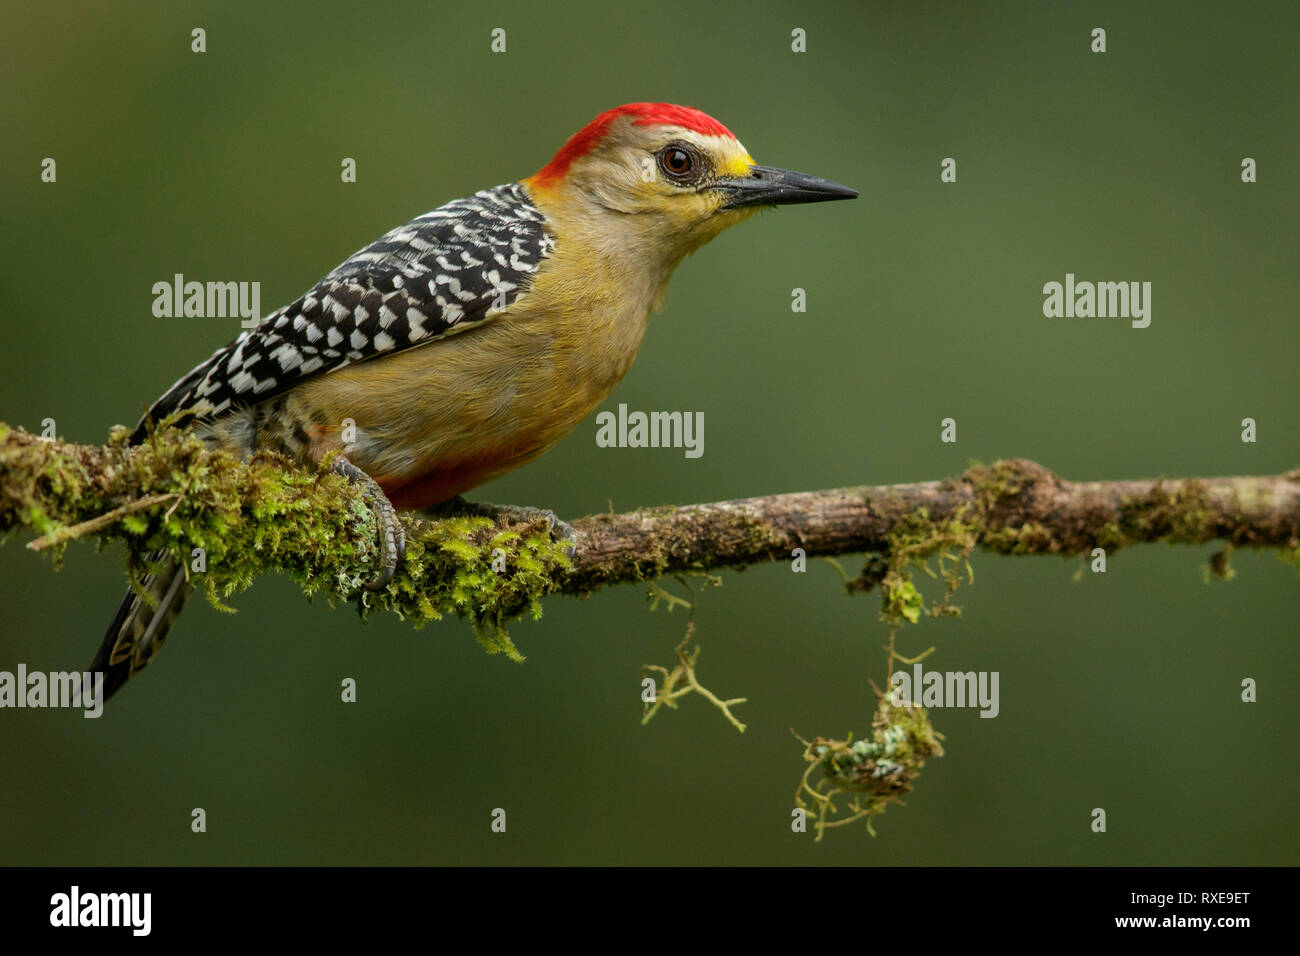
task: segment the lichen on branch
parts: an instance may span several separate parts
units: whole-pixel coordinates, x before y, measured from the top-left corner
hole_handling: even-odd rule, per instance
[[[1088,555],[1148,542],[1196,544],[1217,540],[1225,545],[1209,562],[1213,574],[1230,577],[1229,556],[1236,547],[1269,547],[1300,569],[1300,471],[1277,476],[1080,483],[1065,481],[1033,461],[1015,460],[972,466],[955,478],[894,486],[845,488],[591,516],[573,522],[578,552],[572,560],[542,520],[514,523],[475,515],[403,516],[407,555],[388,589],[376,595],[363,589],[379,560],[376,518],[357,487],[329,470],[303,470],[271,454],[244,461],[208,447],[181,429],[160,427],[138,446],[127,445],[125,428],[115,428],[106,446],[81,446],[38,437],[0,423],[0,537],[24,527],[37,535],[27,547],[50,553],[57,564],[69,542],[89,537],[125,542],[128,574],[137,579],[152,553],[162,551],[192,570],[191,579],[216,606],[270,570],[288,573],[308,593],[358,603],[362,611],[387,610],[419,624],[451,614],[468,617],[486,650],[522,659],[506,628],[513,619],[541,615],[541,598],[554,593],[583,595],[605,585],[656,578],[775,561],[864,553],[866,565],[856,578],[845,577],[849,591],[881,589],[883,619],[889,627],[886,680],[902,656],[895,649],[896,632],[922,615],[959,614],[952,599],[960,583],[973,579],[970,558],[975,549],[1010,555]],[[806,767],[795,799],[814,815],[819,838],[827,828],[873,817],[908,790],[924,762],[943,751],[923,709],[891,702],[880,691],[869,737],[803,741]],[[744,699],[721,700],[698,681],[691,619],[674,668],[647,666],[663,678],[645,719],[691,692],[709,700],[740,731],[745,727],[730,711]],[[928,603],[913,579],[918,570],[944,582],[945,592]],[[693,606],[657,588],[661,599]],[[847,810],[835,803],[841,794],[851,795]]]
[[[872,819],[910,790],[926,761],[943,754],[940,735],[932,727],[925,709],[911,702],[892,703],[886,695],[877,692],[878,700],[870,734],[855,741],[851,732],[844,740],[816,736],[811,742],[795,735],[804,746],[804,756],[807,766],[795,793],[796,806],[815,815],[816,841],[820,842],[827,829],[865,820],[868,832],[875,835]],[[843,811],[836,803],[836,797],[848,794],[850,803]]]
[[[69,542],[88,535],[125,542],[130,573],[139,574],[147,554],[162,549],[187,567],[202,567],[190,577],[218,605],[269,570],[284,571],[309,595],[324,593],[332,599],[360,601],[363,611],[386,610],[420,623],[452,614],[470,617],[486,649],[520,658],[504,627],[509,620],[525,615],[540,616],[540,598],[570,564],[562,544],[553,541],[544,521],[500,526],[484,516],[454,516],[424,520],[404,515],[408,549],[401,568],[387,591],[376,595],[363,590],[378,558],[376,519],[357,488],[330,471],[306,472],[273,455],[243,462],[178,430],[158,430],[139,446],[128,447],[120,430],[105,447],[76,446],[45,440],[0,425],[0,534],[25,525],[40,534],[35,544],[59,558]]]
[[[0,534],[29,527],[56,560],[70,541],[89,536],[124,541],[134,568],[150,550],[162,549],[187,562],[195,548],[203,549],[206,564],[201,583],[214,601],[236,593],[268,570],[286,571],[310,594],[321,593],[424,622],[450,614],[468,615],[488,648],[518,656],[503,628],[510,619],[539,613],[541,598],[550,593],[585,594],[605,585],[792,558],[798,548],[808,557],[862,553],[891,554],[908,538],[966,556],[970,546],[1005,554],[1086,555],[1098,546],[1112,551],[1142,542],[1195,543],[1218,540],[1234,547],[1272,547],[1300,567],[1300,471],[1276,476],[1079,483],[1065,481],[1034,462],[1019,459],[972,467],[958,477],[910,484],[833,489],[591,516],[572,522],[579,538],[572,562],[541,522],[518,524],[471,516],[430,518],[406,514],[407,558],[390,588],[380,596],[361,592],[377,561],[375,518],[356,487],[328,472],[299,469],[270,455],[243,462],[174,429],[161,428],[140,446],[127,446],[125,429],[115,429],[105,447],[52,441],[0,423]],[[904,593],[900,613],[916,610],[915,601]]]

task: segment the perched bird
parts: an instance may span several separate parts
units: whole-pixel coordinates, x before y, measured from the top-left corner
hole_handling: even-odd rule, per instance
[[[386,588],[405,548],[395,509],[422,509],[447,501],[544,453],[602,403],[629,368],[676,265],[705,242],[766,206],[855,198],[853,189],[800,173],[758,165],[724,125],[694,108],[662,103],[632,103],[602,113],[570,139],[540,171],[524,180],[484,190],[418,217],[358,251],[297,300],[272,313],[178,380],[148,411],[130,440],[142,441],[151,423],[180,410],[195,409],[184,423],[210,444],[246,457],[267,448],[313,467],[333,451],[332,467],[363,487],[382,523],[382,572],[367,587]],[[154,604],[128,590],[90,668],[103,674],[109,696],[155,656],[191,588],[184,567],[157,551],[142,584]]]

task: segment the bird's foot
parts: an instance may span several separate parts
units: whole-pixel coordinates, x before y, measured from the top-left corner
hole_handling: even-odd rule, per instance
[[[332,459],[331,470],[362,488],[364,498],[374,511],[380,527],[379,538],[381,563],[378,575],[364,585],[366,591],[377,592],[385,590],[391,582],[397,568],[404,558],[406,545],[404,530],[398,518],[396,510],[380,487],[372,478],[341,454]]]
[[[471,502],[458,496],[429,509],[426,513],[436,516],[445,516],[451,514],[471,514],[498,520],[502,518],[518,523],[530,523],[541,519],[547,522],[549,532],[554,540],[566,542],[565,554],[571,559],[576,555],[577,532],[571,525],[561,519],[552,510],[529,506],[523,506],[485,502]]]

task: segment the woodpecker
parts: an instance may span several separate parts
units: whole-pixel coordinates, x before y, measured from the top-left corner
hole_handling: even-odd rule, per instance
[[[298,299],[270,314],[186,374],[150,407],[129,440],[139,444],[153,423],[181,411],[180,423],[210,445],[246,457],[268,449],[312,467],[331,455],[332,468],[361,486],[381,522],[382,571],[367,588],[386,588],[405,548],[397,511],[436,506],[543,454],[589,415],[628,371],[677,264],[721,232],[765,207],[855,198],[851,188],[801,173],[758,165],[727,127],[695,108],[662,103],[631,103],[603,113],[569,139],[539,172],[517,182],[486,189],[417,217],[355,253]],[[156,551],[141,585],[152,601],[128,590],[91,666],[112,694],[156,655],[191,589],[184,566]]]

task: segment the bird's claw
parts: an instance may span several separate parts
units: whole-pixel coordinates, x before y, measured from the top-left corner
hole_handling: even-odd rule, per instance
[[[365,590],[373,592],[381,592],[387,589],[405,556],[406,544],[404,530],[393,506],[384,497],[381,504],[377,501],[371,500],[380,522],[381,567],[379,573],[371,580],[364,585]]]
[[[376,482],[342,455],[337,455],[333,461],[331,470],[343,476],[351,483],[359,485],[363,491],[363,496],[375,513],[379,525],[380,565],[379,573],[362,587],[369,592],[382,592],[388,587],[405,556],[406,544],[404,529],[394,507]]]
[[[577,532],[570,524],[562,520],[551,510],[532,507],[521,507],[521,511],[526,512],[533,518],[545,518],[548,523],[548,530],[554,540],[567,542],[565,549],[566,556],[571,559],[575,557],[577,549]]]

